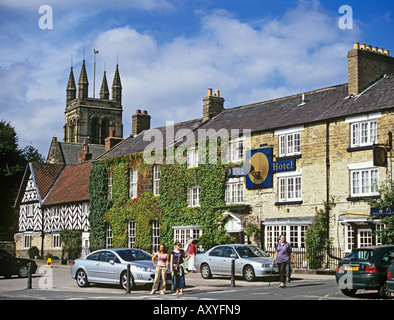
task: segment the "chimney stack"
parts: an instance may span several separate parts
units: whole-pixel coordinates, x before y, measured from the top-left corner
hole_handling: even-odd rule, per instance
[[[105,139],[105,152],[106,152],[116,145],[122,141],[123,141],[123,138],[117,137],[114,136],[114,131],[115,130],[111,129],[109,135],[110,136]]]
[[[208,94],[207,96],[203,98],[203,119],[204,121],[212,119],[214,117],[220,113],[224,110],[224,99],[220,96],[220,92],[219,90],[215,90],[214,95],[212,95],[212,90],[210,87],[208,90]]]
[[[141,109],[137,109],[135,114],[132,115],[132,136],[136,136],[137,135],[143,131],[151,129],[150,128],[150,123],[151,117],[147,112],[145,109],[141,114]]]
[[[353,49],[348,52],[348,92],[349,96],[353,95],[357,95],[360,93],[373,83],[386,74],[390,73],[394,73],[394,57],[389,56],[389,50],[385,50],[365,44],[360,44],[356,42],[353,47]]]
[[[89,152],[89,147],[85,139],[81,148],[81,152],[78,156],[78,162],[82,162],[91,160],[92,158],[92,153]]]

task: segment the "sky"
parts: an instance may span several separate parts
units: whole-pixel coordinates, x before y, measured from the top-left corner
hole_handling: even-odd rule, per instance
[[[14,127],[19,138],[19,149],[32,144],[46,158],[52,137],[63,140],[64,111],[66,104],[66,87],[71,65],[77,82],[84,57],[87,69],[89,84],[89,97],[93,97],[93,82],[95,81],[95,97],[98,97],[104,68],[111,88],[115,68],[118,63],[123,89],[123,138],[131,135],[131,116],[138,109],[147,110],[151,117],[151,128],[165,125],[167,121],[179,122],[202,117],[202,98],[207,95],[207,88],[218,89],[225,100],[225,108],[235,107],[340,84],[347,83],[347,52],[353,48],[353,43],[358,42],[390,50],[390,55],[394,55],[394,2],[378,0],[185,0],[66,0],[0,0],[0,119],[9,122]],[[94,81],[94,58],[96,58],[96,76]],[[95,56],[94,49],[100,51]]]

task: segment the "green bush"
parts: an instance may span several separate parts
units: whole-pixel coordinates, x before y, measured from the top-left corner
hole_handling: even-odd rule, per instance
[[[30,259],[35,259],[35,257],[39,257],[39,249],[35,246],[33,246],[29,248],[28,253]]]

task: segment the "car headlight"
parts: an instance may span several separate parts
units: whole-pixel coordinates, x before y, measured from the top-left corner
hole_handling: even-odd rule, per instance
[[[152,269],[147,267],[136,266],[135,268],[140,271],[147,272],[153,272],[156,271]]]
[[[262,268],[272,268],[273,264],[262,264]]]

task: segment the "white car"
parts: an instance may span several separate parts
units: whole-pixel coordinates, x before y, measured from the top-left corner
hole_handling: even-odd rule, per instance
[[[152,261],[152,255],[140,249],[118,248],[113,248],[109,249],[103,249],[95,251],[82,258],[76,259],[71,266],[71,277],[76,280],[78,286],[85,287],[92,283],[119,284],[125,289],[127,288],[127,265],[130,265],[130,289],[137,285],[153,284],[156,269]],[[168,270],[166,283],[171,285],[171,275]]]
[[[278,270],[277,265],[275,265],[272,257],[257,246],[237,244],[229,244],[216,246],[210,249],[205,253],[196,255],[196,269],[200,270],[202,278],[207,279],[212,278],[212,275],[231,275],[231,261],[235,258],[235,276],[242,276],[247,281],[252,281],[259,277],[267,277],[278,274]]]

